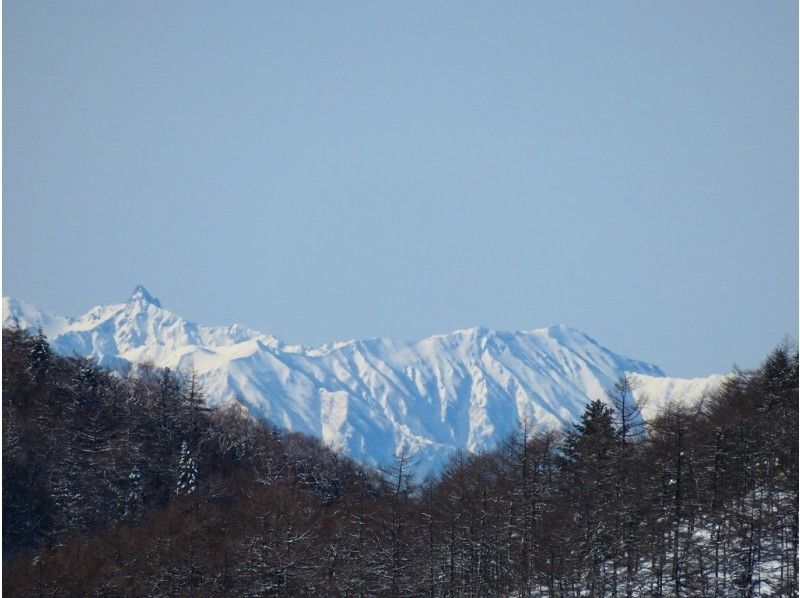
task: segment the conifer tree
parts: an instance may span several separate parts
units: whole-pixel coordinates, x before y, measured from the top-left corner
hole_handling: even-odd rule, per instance
[[[589,403],[575,428],[567,434],[563,451],[564,455],[563,467],[565,474],[562,479],[569,506],[576,511],[575,518],[576,527],[574,540],[578,549],[573,566],[584,573],[583,584],[594,594],[605,594],[610,581],[607,577],[607,567],[612,556],[613,532],[613,463],[618,437],[611,408],[599,399]]]
[[[28,372],[35,381],[41,382],[48,371],[52,360],[52,352],[46,337],[40,325],[36,334],[32,340],[32,344],[28,356]]]
[[[191,494],[196,490],[197,484],[197,471],[194,460],[191,455],[186,441],[183,441],[181,448],[181,455],[178,470],[178,476],[176,490],[178,496]]]

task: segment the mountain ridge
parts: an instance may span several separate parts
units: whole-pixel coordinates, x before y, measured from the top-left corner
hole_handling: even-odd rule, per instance
[[[619,376],[630,373],[635,381],[637,400],[648,394],[651,401],[641,412],[646,416],[670,400],[695,401],[722,381],[723,375],[692,379],[669,378],[658,366],[613,353],[584,332],[562,324],[523,331],[500,331],[478,326],[413,341],[380,338],[339,341],[312,347],[286,344],[273,336],[240,326],[200,326],[169,311],[143,285],[137,285],[127,302],[95,307],[75,319],[45,313],[19,299],[3,297],[3,325],[9,325],[15,318],[27,329],[42,328],[57,353],[87,356],[102,365],[120,370],[144,362],[180,370],[195,369],[207,390],[210,404],[240,403],[254,416],[266,418],[279,426],[318,436],[331,446],[372,464],[386,464],[397,450],[406,449],[419,461],[419,473],[434,471],[459,447],[474,452],[490,449],[525,417],[538,428],[566,426],[577,420],[587,400],[601,398]]]

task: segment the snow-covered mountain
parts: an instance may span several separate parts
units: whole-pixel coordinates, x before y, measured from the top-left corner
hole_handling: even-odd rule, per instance
[[[389,462],[396,451],[407,447],[419,461],[418,472],[434,471],[459,446],[475,452],[490,448],[511,431],[523,417],[539,428],[561,426],[576,421],[588,400],[605,397],[605,392],[622,373],[634,375],[637,398],[650,397],[643,411],[645,418],[668,400],[695,400],[721,382],[723,375],[688,380],[667,377],[658,367],[613,353],[582,332],[562,325],[509,333],[474,327],[413,342],[382,339],[344,341],[311,348],[285,344],[274,337],[236,325],[225,327],[205,327],[187,321],[167,310],[140,285],[125,303],[95,307],[79,318],[67,318],[43,312],[18,299],[3,298],[3,326],[16,320],[25,328],[42,328],[59,354],[89,356],[102,365],[117,369],[144,362],[185,371],[193,367],[201,377],[212,405],[236,400],[257,417],[263,417],[282,427],[314,435],[358,460],[379,464]]]

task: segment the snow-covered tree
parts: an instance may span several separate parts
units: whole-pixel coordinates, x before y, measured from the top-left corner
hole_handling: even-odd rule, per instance
[[[196,489],[197,485],[197,469],[186,442],[184,441],[181,448],[181,455],[178,470],[178,477],[176,491],[176,496],[192,494]]]
[[[39,381],[46,375],[52,361],[52,352],[46,337],[41,327],[39,327],[37,333],[32,340],[32,345],[28,355],[28,372],[34,380]]]

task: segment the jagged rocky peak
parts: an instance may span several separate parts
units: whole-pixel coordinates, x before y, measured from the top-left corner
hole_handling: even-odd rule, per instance
[[[158,307],[162,307],[161,303],[158,298],[154,297],[142,284],[137,284],[133,290],[128,301],[129,303],[132,302],[141,301]]]
[[[612,352],[579,330],[562,325],[530,330],[502,332],[480,326],[412,342],[377,339],[334,343],[313,349],[286,345],[267,335],[237,326],[207,327],[188,322],[167,310],[141,285],[136,286],[127,304],[101,305],[75,320],[47,314],[19,300],[3,299],[3,319],[6,326],[16,317],[33,332],[40,322],[55,350],[62,355],[84,355],[108,367],[123,369],[138,362],[177,369],[191,365],[201,378],[210,405],[240,404],[255,416],[287,429],[313,435],[358,460],[381,465],[390,463],[398,450],[407,450],[419,462],[418,475],[437,471],[454,451],[464,448],[475,453],[488,449],[504,439],[523,418],[542,429],[567,426],[579,418],[587,401],[602,397],[622,374],[635,375],[637,396],[648,396],[651,411],[671,400],[693,401],[721,382],[722,376],[688,380],[668,378],[657,366]]]

